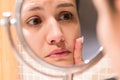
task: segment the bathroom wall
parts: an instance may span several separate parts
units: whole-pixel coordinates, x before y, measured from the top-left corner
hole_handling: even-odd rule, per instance
[[[12,49],[10,45],[6,34],[5,27],[1,27],[0,25],[0,80],[18,80],[18,71],[17,68],[18,70],[17,64],[18,66],[18,63],[13,53]],[[0,20],[2,17],[2,12],[10,11],[13,12],[15,0],[0,0]]]

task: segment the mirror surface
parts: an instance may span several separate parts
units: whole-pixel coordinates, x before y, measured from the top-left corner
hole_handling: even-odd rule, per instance
[[[89,0],[80,0],[79,6],[80,16],[81,30],[81,35],[85,36],[84,37],[83,50],[82,49],[83,53],[82,51],[83,55],[83,59],[86,60],[90,60],[94,58],[95,56],[99,54],[99,51],[100,45],[97,39],[96,29],[97,17],[98,16],[95,8],[93,4],[92,0],[87,1]]]
[[[99,52],[100,50],[100,46],[97,40],[96,35],[96,27],[97,15],[95,10],[93,6],[93,4],[91,0],[88,1],[84,0],[80,0],[80,2],[76,4],[76,0],[51,0],[53,1],[47,0],[24,0],[22,4],[21,12],[20,17],[20,21],[23,34],[23,35],[29,46],[35,54],[36,55],[40,58],[49,63],[59,66],[68,66],[83,63],[87,61],[91,61]],[[78,5],[78,9],[77,11],[77,7]]]
[[[48,1],[43,0],[39,0],[33,1],[35,0],[28,1],[30,0],[25,0],[23,3],[21,10],[21,21],[23,30],[23,34],[26,40],[30,46],[33,51],[42,59],[49,63],[61,66],[74,65],[72,64],[80,63],[83,61],[82,56],[82,39],[80,31],[80,26],[79,19],[77,13],[76,4],[75,0],[65,0],[67,1],[61,0],[52,0],[54,1],[46,0]],[[77,54],[77,61],[76,61],[74,56],[76,56]]]

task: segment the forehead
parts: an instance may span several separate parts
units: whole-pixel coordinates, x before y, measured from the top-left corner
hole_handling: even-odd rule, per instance
[[[30,6],[39,5],[44,7],[45,6],[51,6],[51,8],[54,4],[54,6],[61,3],[70,3],[75,4],[75,1],[77,0],[23,0],[23,5],[26,6]],[[25,5],[26,4],[28,5]]]

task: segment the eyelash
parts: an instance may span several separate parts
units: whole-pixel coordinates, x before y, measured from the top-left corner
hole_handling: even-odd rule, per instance
[[[31,17],[29,20],[28,18],[27,24],[31,25],[29,26],[34,26],[42,23],[42,21],[40,17],[38,16],[35,16]]]
[[[59,14],[58,15],[56,18],[58,21],[67,22],[74,20],[73,19],[73,14],[72,13],[67,11],[64,11]],[[43,21],[42,20],[39,16],[32,16],[34,17],[30,17],[27,22],[28,25],[32,26],[36,26],[42,24]]]
[[[60,21],[69,21],[73,20],[73,14],[70,12],[64,11],[60,13],[58,19]]]

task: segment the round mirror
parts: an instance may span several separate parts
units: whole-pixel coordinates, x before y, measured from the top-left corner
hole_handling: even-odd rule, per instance
[[[76,2],[72,0],[58,2],[54,1],[50,1],[51,3],[44,1],[45,0],[41,1],[37,0],[38,1],[28,1],[26,0],[22,2],[22,6],[20,14],[20,24],[22,29],[23,35],[29,46],[35,54],[36,55],[47,62],[55,65],[62,66],[67,66],[81,63],[86,61],[87,60],[88,61],[95,57],[96,54],[99,53],[100,46],[98,42],[97,43],[96,32],[96,27],[97,15],[91,1],[86,2],[85,0],[81,0],[80,3]],[[77,7],[78,4],[79,5],[78,7],[80,11],[79,10],[80,17],[78,14]],[[84,6],[84,4],[82,3],[84,3],[87,5],[92,5],[90,6]],[[75,59],[77,56],[77,60]],[[79,48],[79,50],[76,49]]]
[[[96,28],[97,14],[94,8],[93,4],[91,0],[39,0],[17,0],[16,3],[16,7],[15,18],[16,20],[15,27],[10,27],[9,28],[10,24],[6,25],[7,27],[9,37],[12,44],[12,45],[17,53],[19,59],[29,66],[30,67],[35,70],[46,75],[59,76],[78,72],[82,72],[90,67],[96,63],[101,59],[103,55],[102,52],[102,48],[98,42],[97,40],[96,33]],[[13,35],[11,30],[12,28],[16,28],[17,36],[14,33]],[[57,71],[59,73],[60,71],[60,74],[55,74],[53,73]],[[11,23],[15,22],[11,19]],[[42,66],[44,68],[39,68]],[[44,70],[49,70],[49,72]]]
[[[27,0],[25,0],[24,2],[23,0],[21,11],[21,23],[23,34],[24,37],[28,44],[35,54],[36,55],[45,61],[52,64],[60,66],[66,66],[73,65],[76,63],[74,59],[75,54],[77,54],[79,58],[79,61],[76,62],[80,63],[83,62],[82,55],[82,41],[83,39],[81,38],[80,25],[77,13],[76,5],[74,0],[62,1],[47,1],[47,2],[43,0],[41,2],[40,0],[34,1],[34,0],[31,2]],[[77,48],[78,46],[79,50],[77,50]],[[76,40],[78,39],[79,41]],[[49,7],[50,6],[52,7]]]

